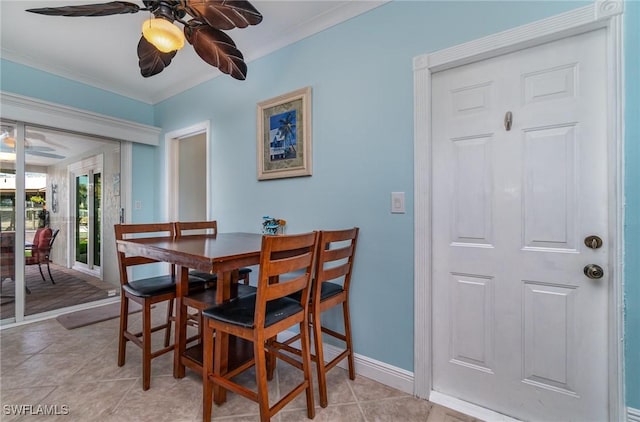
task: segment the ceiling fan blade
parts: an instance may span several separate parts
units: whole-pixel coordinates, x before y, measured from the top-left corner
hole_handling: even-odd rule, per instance
[[[137,52],[139,59],[139,65],[142,76],[146,78],[158,74],[168,66],[175,55],[176,51],[165,53],[161,52],[144,38],[142,35],[137,47]]]
[[[217,29],[228,30],[236,27],[240,28],[244,28],[250,25],[255,25],[261,22],[263,18],[256,8],[249,1],[207,0],[182,0],[185,10],[192,16]]]
[[[190,21],[184,28],[185,35],[188,42],[192,44],[197,54],[207,63],[217,68],[224,73],[230,75],[236,79],[241,80],[246,79],[247,70],[247,66],[244,62],[243,55],[236,47],[232,39],[225,33],[206,24],[196,23]]]
[[[25,151],[30,152],[36,151],[37,152],[48,152],[55,151],[55,149],[51,147],[47,146],[31,146],[27,144],[25,147]]]
[[[36,151],[28,150],[24,152],[29,155],[38,156],[49,158],[62,159],[67,158],[64,156],[52,153]]]
[[[73,17],[86,16],[103,16],[119,14],[135,13],[142,9],[137,5],[133,3],[122,1],[114,1],[106,3],[56,7],[31,9],[27,9],[26,11],[39,14],[54,16],[69,16]]]

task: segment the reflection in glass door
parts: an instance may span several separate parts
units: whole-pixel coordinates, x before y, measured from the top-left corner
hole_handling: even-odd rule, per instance
[[[94,273],[99,276],[100,271],[102,247],[101,243],[102,199],[102,156],[96,156],[78,163],[70,168],[73,177],[75,200],[73,201],[75,222],[74,251],[74,261],[73,268],[82,271]]]
[[[94,232],[92,247],[93,265],[99,267],[101,264],[100,260],[101,252],[101,238],[100,236],[102,227],[101,226],[102,205],[101,173],[94,173],[93,178],[94,185],[93,206],[93,234]]]
[[[89,189],[88,176],[87,174],[76,177],[76,225],[75,248],[76,252],[75,261],[85,264],[88,264],[87,256],[88,236],[89,230],[88,207],[87,193]]]

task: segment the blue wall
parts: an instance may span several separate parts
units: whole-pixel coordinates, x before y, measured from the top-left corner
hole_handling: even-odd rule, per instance
[[[625,329],[626,363],[626,400],[629,407],[640,409],[640,243],[640,169],[638,165],[640,160],[640,2],[634,1],[625,3],[625,74],[626,78],[625,97],[626,106],[625,115],[625,193],[626,197],[625,222],[625,302],[626,325]]]
[[[241,82],[222,76],[153,106],[4,60],[1,64],[0,89],[134,121],[160,126],[168,132],[210,119],[214,186],[213,211],[223,231],[259,231],[261,216],[267,214],[287,219],[289,232],[358,225],[362,228],[354,282],[353,320],[356,352],[411,371],[413,367],[413,78],[411,58],[581,6],[575,2],[394,2],[250,63],[248,81]],[[633,1],[625,4],[626,133],[625,138],[626,170],[625,272],[626,312],[626,405],[640,409],[640,152],[640,90],[639,86],[640,26],[640,3]],[[310,84],[313,89],[313,177],[257,182],[255,171],[255,103]],[[134,146],[134,199],[143,202],[143,210],[134,211],[133,221],[151,221],[159,218],[163,150],[146,146]],[[407,215],[390,215],[390,191],[407,192]],[[386,336],[384,340],[377,335],[382,331]]]
[[[0,64],[0,89],[8,91],[13,93],[73,107],[149,125],[153,125],[153,107],[148,104],[104,90],[88,86],[84,84],[3,59]]]
[[[356,352],[410,371],[414,362],[413,207],[413,57],[480,37],[581,6],[577,3],[507,2],[393,2],[250,63],[247,81],[239,82],[227,77],[219,77],[156,105],[156,124],[168,132],[210,119],[212,131],[213,211],[222,231],[258,231],[262,215],[269,215],[287,219],[289,232],[359,226],[361,232],[352,287],[352,320]],[[313,88],[313,177],[257,182],[255,166],[256,146],[255,103],[304,86]],[[390,195],[391,191],[405,191],[407,214],[390,214]]]

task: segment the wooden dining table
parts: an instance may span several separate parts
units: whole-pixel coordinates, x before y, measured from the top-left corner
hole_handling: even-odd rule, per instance
[[[173,369],[174,377],[181,378],[185,376],[185,363],[194,365],[194,369],[203,363],[197,361],[202,355],[201,345],[195,345],[196,353],[187,353],[187,306],[183,303],[189,294],[188,275],[190,269],[217,274],[217,281],[215,302],[220,303],[230,300],[233,295],[232,284],[239,268],[259,264],[262,235],[253,233],[219,233],[215,235],[191,235],[169,239],[165,238],[151,239],[135,239],[117,240],[117,250],[130,255],[141,256],[176,265],[176,289],[177,303],[176,310],[174,365]],[[216,339],[216,345],[230,350],[229,338],[225,336]],[[221,364],[224,371],[228,363],[226,359]],[[244,350],[251,350],[251,345],[247,345]],[[196,347],[200,347],[199,353]]]

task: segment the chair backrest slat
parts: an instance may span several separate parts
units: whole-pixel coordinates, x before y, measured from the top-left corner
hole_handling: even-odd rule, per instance
[[[324,268],[322,276],[322,280],[326,282],[327,281],[334,280],[344,276],[348,274],[351,269],[351,265],[350,261],[345,263],[334,267],[328,268]]]
[[[343,259],[350,257],[353,253],[353,242],[347,246],[334,249],[325,249],[324,252],[323,259],[325,263],[338,260]]]
[[[200,235],[205,234],[215,236],[217,233],[217,223],[216,219],[211,221],[204,221],[176,222],[175,225],[176,237],[179,237],[193,235]]]

